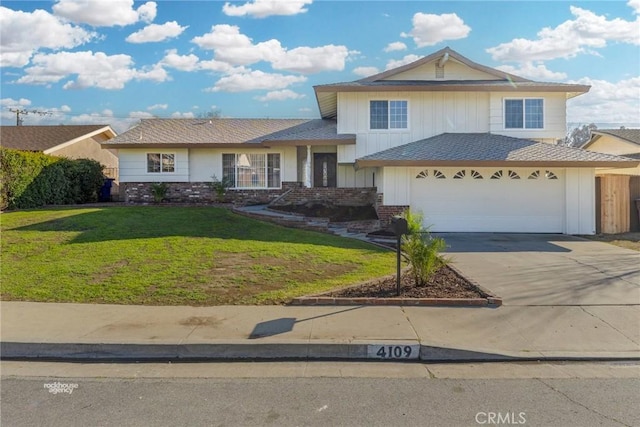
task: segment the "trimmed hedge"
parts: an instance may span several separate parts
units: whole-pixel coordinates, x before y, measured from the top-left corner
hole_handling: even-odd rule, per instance
[[[79,159],[75,160],[51,156],[40,153],[0,148],[0,209],[32,208],[50,205],[87,203],[97,201],[100,189],[104,182],[103,167],[98,161],[87,159]]]

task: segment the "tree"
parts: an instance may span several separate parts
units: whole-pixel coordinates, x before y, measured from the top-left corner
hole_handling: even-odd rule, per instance
[[[196,116],[198,116],[198,118],[207,119],[216,118],[220,118],[221,114],[220,110],[215,109],[217,110],[213,110],[206,112],[200,113]]]
[[[593,123],[589,123],[591,124],[579,126],[575,128],[568,133],[563,142],[565,146],[576,147],[581,147],[585,143],[591,138],[591,131],[597,129],[597,126]]]

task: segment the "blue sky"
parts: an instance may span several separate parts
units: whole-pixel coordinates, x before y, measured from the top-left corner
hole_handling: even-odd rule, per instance
[[[45,116],[31,113],[24,116],[24,125],[107,123],[120,132],[144,117],[196,117],[216,110],[224,117],[314,118],[319,116],[312,85],[354,80],[414,60],[447,46],[476,62],[539,81],[570,82],[593,85],[590,93],[568,101],[568,119],[573,125],[594,122],[603,126],[640,126],[640,0],[620,1],[406,1],[255,0],[236,2],[204,1],[60,0],[50,2],[3,1],[0,10],[0,61],[1,83],[0,101],[2,125],[14,125],[16,118],[10,108],[52,113]]]

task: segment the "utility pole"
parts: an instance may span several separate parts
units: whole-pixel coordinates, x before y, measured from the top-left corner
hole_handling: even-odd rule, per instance
[[[20,118],[20,115],[37,114],[41,116],[52,115],[52,112],[41,111],[35,110],[17,109],[9,108],[10,113],[11,112],[16,113],[16,126],[22,126],[23,121],[24,120]]]

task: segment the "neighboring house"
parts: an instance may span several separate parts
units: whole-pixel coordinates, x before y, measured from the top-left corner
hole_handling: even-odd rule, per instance
[[[584,144],[582,148],[590,151],[617,155],[640,160],[640,129],[594,129],[591,133],[591,139]],[[640,175],[640,165],[634,168],[596,169],[596,174],[613,174]]]
[[[151,182],[171,182],[170,199],[195,201],[207,197],[207,184],[212,176],[228,178],[234,184],[230,192],[235,199],[268,200],[284,195],[299,200],[330,196],[343,203],[347,198],[370,197],[383,221],[409,207],[422,211],[432,231],[535,232],[586,234],[595,233],[595,167],[637,167],[638,161],[556,145],[566,134],[566,99],[588,92],[588,85],[535,82],[472,62],[448,47],[413,63],[360,80],[314,87],[322,120],[216,119],[143,119],[138,126],[103,144],[106,148],[118,148],[120,163],[120,178],[126,201],[149,201]]]
[[[117,179],[118,163],[118,157],[114,151],[101,148],[101,143],[116,137],[116,133],[107,125],[59,125],[57,126],[0,126],[0,146],[7,148],[26,151],[41,152],[45,154],[73,159],[86,158],[98,161],[105,167],[105,175]]]

